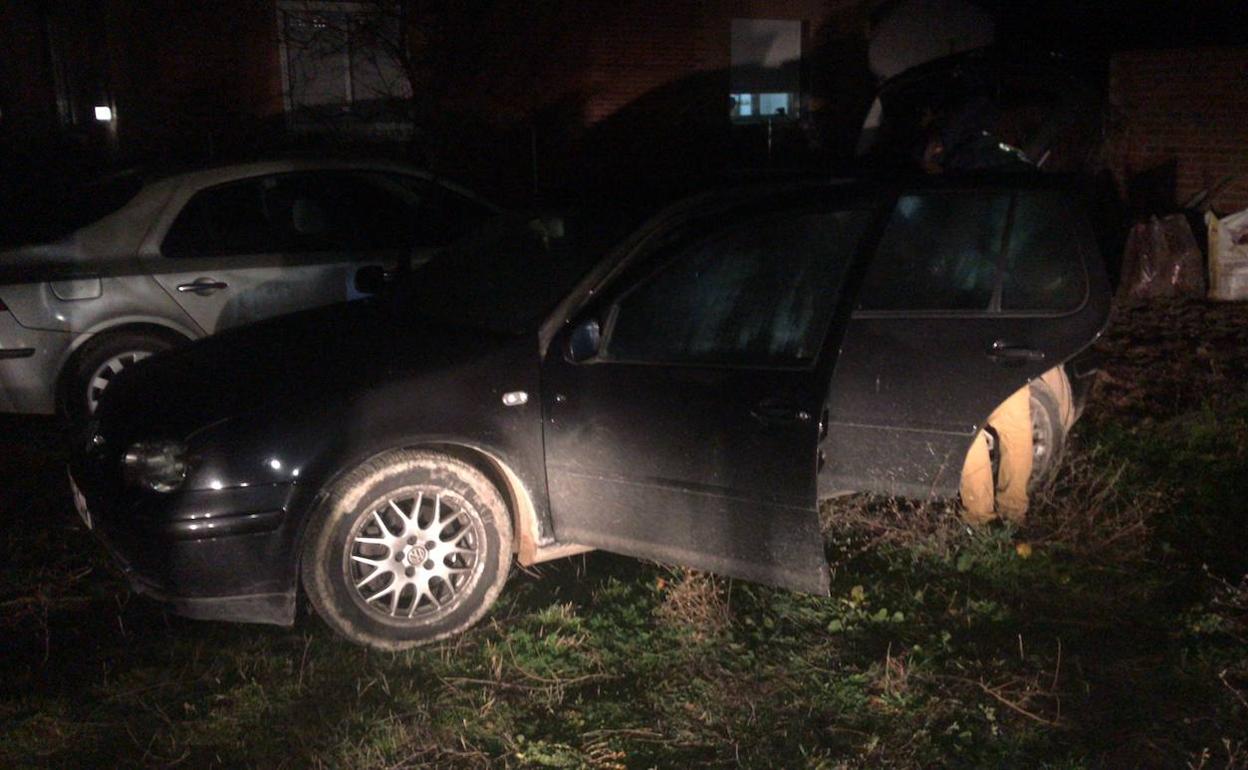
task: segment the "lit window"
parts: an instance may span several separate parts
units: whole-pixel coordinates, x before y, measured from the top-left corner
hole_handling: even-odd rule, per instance
[[[802,22],[797,20],[751,19],[733,19],[731,29],[730,115],[734,121],[749,122],[780,117],[794,117],[798,113],[801,78]]]
[[[292,2],[282,2],[279,7],[282,41],[284,84],[288,110],[303,117],[322,117],[347,114],[368,120],[391,119],[396,115],[395,107],[410,96],[410,84],[393,52],[401,49],[403,32],[399,17],[385,14],[384,5],[372,6],[348,3]]]

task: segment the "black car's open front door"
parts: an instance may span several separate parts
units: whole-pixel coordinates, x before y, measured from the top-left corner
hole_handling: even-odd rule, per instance
[[[553,339],[544,362],[543,385],[547,471],[555,534],[561,540],[820,594],[828,590],[828,572],[816,510],[816,480],[820,417],[840,323],[838,297],[847,265],[871,212],[817,209],[773,213],[704,229],[665,248],[603,292],[602,300],[579,315]]]
[[[827,591],[827,568],[814,503],[815,462],[818,396],[796,378],[722,369],[648,367],[601,364],[578,367],[553,362],[547,382],[551,392],[546,408],[547,471],[555,533],[559,540],[811,592]]]

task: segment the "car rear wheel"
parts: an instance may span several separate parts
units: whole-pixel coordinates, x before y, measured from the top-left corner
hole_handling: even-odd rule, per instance
[[[122,371],[158,352],[172,348],[183,341],[174,334],[153,331],[137,330],[102,333],[92,338],[81,347],[73,359],[62,388],[61,400],[63,411],[72,421],[82,421],[94,413],[104,392]]]
[[[309,525],[302,554],[302,584],[314,609],[331,628],[352,642],[392,651],[435,641],[463,631],[483,617],[499,595],[510,571],[512,533],[509,513],[497,489],[480,471],[457,459],[437,453],[403,450],[371,460],[336,482]]]
[[[1058,398],[1048,383],[1038,379],[1030,384],[1030,408],[1032,427],[1033,463],[1029,486],[1032,490],[1041,488],[1049,483],[1055,475],[1064,450],[1065,438],[1065,430]]]

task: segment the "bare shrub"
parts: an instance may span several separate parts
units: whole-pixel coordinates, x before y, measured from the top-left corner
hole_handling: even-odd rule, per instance
[[[913,500],[869,494],[858,494],[824,501],[820,508],[820,527],[832,541],[839,553],[833,560],[833,568],[850,561],[865,552],[884,546],[890,546],[939,559],[948,559],[956,551],[957,543],[965,537],[968,527],[959,517],[955,502],[938,500]]]
[[[1164,509],[1164,492],[1160,486],[1142,489],[1135,485],[1123,485],[1126,462],[1111,460],[1104,449],[1096,447],[1085,451],[1072,448],[1052,482],[1033,492],[1031,514],[1035,540],[1057,546],[1083,557],[1093,557],[1101,563],[1130,561],[1142,558],[1149,546],[1151,523],[1155,515]]]
[[[663,591],[663,600],[655,612],[661,623],[684,631],[692,641],[699,642],[716,637],[725,631],[731,621],[731,613],[723,581],[711,574],[691,569],[672,568],[670,579],[660,578],[660,587]]]
[[[1126,463],[1112,460],[1100,446],[1087,450],[1071,447],[1052,481],[1032,493],[1028,523],[1019,535],[1036,544],[1056,546],[1081,557],[1093,557],[1100,562],[1123,562],[1143,557],[1148,547],[1151,521],[1166,506],[1162,485],[1141,489],[1137,484],[1123,485]],[[957,500],[909,500],[861,493],[824,502],[820,509],[821,527],[839,552],[833,567],[881,546],[898,547],[918,556],[948,560],[964,542],[970,528],[959,516]]]

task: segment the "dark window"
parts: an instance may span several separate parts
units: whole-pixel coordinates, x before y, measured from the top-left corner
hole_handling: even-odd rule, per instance
[[[839,294],[841,280],[870,215],[865,210],[780,215],[742,224],[681,250],[663,269],[621,300],[607,346],[607,356],[618,360],[727,364],[793,365],[815,359]]]
[[[268,253],[276,250],[275,234],[265,214],[261,201],[259,182],[255,179],[212,188],[196,194],[185,206],[171,227],[162,245],[162,251],[166,256],[183,257]]]
[[[417,222],[414,245],[420,247],[438,246],[452,242],[472,231],[497,214],[495,210],[486,205],[426,179],[405,175],[391,174],[386,176],[387,183],[398,185],[409,195],[414,203]]]
[[[209,188],[194,195],[174,222],[161,248],[166,256],[179,257],[239,255],[266,253],[317,253],[360,254],[382,251],[407,251],[415,245],[429,245],[429,241],[446,242],[439,234],[444,228],[437,213],[442,206],[439,187],[422,180],[377,173],[344,171],[274,175]]]
[[[864,310],[987,310],[992,300],[997,260],[1001,250],[1010,194],[1002,192],[932,192],[901,196],[891,216],[865,280],[858,307]]]
[[[1086,276],[1078,247],[1078,235],[1069,207],[1058,193],[1049,191],[1019,193],[1013,218],[1002,288],[1002,310],[1073,310],[1082,303],[1086,290]]]

